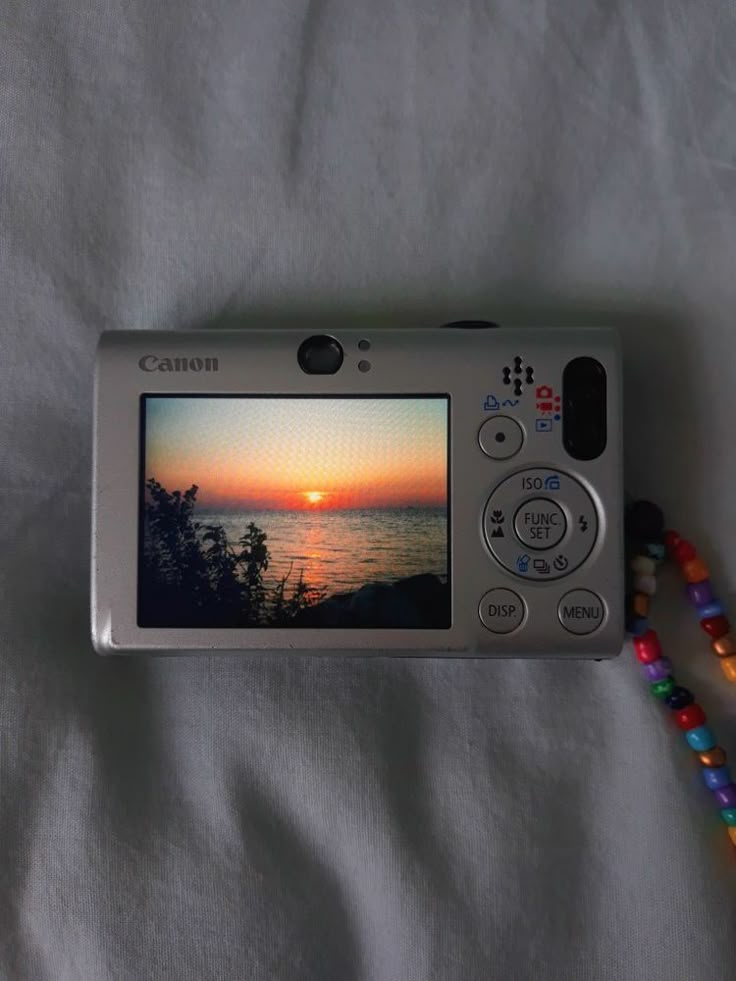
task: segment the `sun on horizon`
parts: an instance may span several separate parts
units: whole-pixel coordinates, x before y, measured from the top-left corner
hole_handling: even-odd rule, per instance
[[[320,491],[312,490],[303,492],[303,496],[310,505],[317,505],[322,503],[325,499],[325,494]]]

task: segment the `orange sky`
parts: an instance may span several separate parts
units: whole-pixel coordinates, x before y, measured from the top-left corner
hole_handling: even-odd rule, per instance
[[[200,506],[227,509],[323,509],[446,504],[448,404],[446,398],[418,399],[393,398],[357,399],[147,397],[146,402],[146,477],[154,477],[168,490],[182,490],[194,483],[200,487],[197,500]]]

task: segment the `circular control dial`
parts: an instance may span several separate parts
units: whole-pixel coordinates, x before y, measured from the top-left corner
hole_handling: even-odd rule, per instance
[[[521,579],[542,582],[563,578],[581,566],[595,546],[599,525],[597,511],[593,500],[581,483],[564,472],[549,468],[531,468],[513,474],[503,480],[491,493],[483,513],[483,527],[488,546],[495,559],[507,570]]]

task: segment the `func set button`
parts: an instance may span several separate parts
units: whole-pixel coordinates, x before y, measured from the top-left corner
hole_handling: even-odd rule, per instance
[[[514,521],[514,526],[517,537],[523,544],[532,549],[543,550],[551,548],[558,544],[564,537],[566,530],[567,522],[562,508],[553,501],[545,498],[535,498],[526,502],[517,510]]]

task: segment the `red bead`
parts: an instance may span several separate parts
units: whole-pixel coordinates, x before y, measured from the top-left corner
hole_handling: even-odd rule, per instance
[[[722,615],[706,618],[700,621],[701,628],[713,639],[717,639],[727,634],[730,630],[730,624],[728,619]]]
[[[650,629],[645,632],[642,636],[633,638],[633,643],[637,659],[643,664],[650,664],[661,658],[662,652],[658,636],[655,631]]]
[[[680,543],[681,539],[680,535],[675,530],[667,530],[664,535],[664,542],[667,548],[670,552]]]
[[[689,730],[705,724],[706,718],[704,711],[698,704],[692,704],[673,713],[675,721],[678,727],[684,730]]]
[[[685,540],[680,540],[671,550],[671,554],[675,561],[682,563],[695,559],[697,556],[696,550],[692,544]]]

